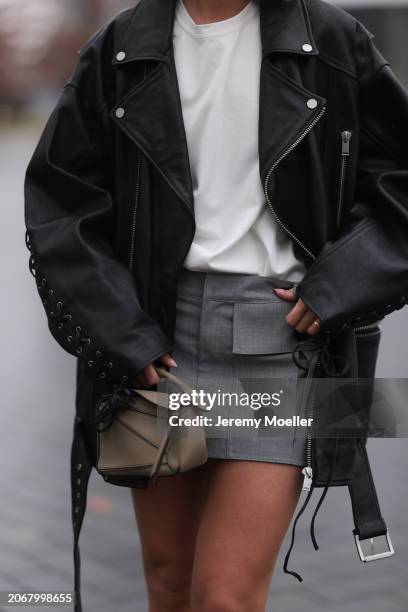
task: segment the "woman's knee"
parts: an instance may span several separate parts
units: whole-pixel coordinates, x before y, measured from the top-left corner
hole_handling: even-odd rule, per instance
[[[157,560],[145,564],[145,575],[150,598],[156,609],[165,612],[177,612],[189,609],[191,588],[191,566],[177,563],[170,559],[165,560]]]
[[[253,589],[243,589],[237,584],[229,584],[224,582],[221,573],[217,582],[207,581],[200,581],[194,580],[191,589],[191,606],[192,612],[262,612],[265,607],[265,598]]]

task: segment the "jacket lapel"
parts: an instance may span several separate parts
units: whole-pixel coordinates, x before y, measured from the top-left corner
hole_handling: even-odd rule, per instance
[[[126,134],[139,146],[194,216],[194,200],[191,173],[176,70],[174,62],[172,38],[174,15],[177,0],[141,0],[136,8],[124,38],[114,51],[112,62],[117,70],[133,62],[155,62],[156,66],[145,79],[126,92],[111,111],[111,117]],[[261,178],[264,182],[269,169],[318,115],[325,103],[325,98],[304,88],[297,61],[293,61],[295,56],[313,57],[319,53],[312,33],[304,0],[259,0],[261,16],[261,36],[263,55],[261,71],[259,121],[259,166]],[[317,105],[310,109],[310,101],[316,99]]]
[[[260,5],[261,18],[262,60],[260,83],[259,128],[259,155],[260,175],[263,183],[269,170],[289,148],[294,148],[299,137],[318,116],[326,102],[325,98],[303,86],[300,59],[305,61],[318,55],[319,51],[311,29],[309,18],[304,0],[277,0],[273,2],[261,0]]]
[[[176,0],[141,0],[135,11],[124,39],[114,51],[113,63],[118,70],[132,62],[155,62],[156,66],[150,70],[149,75],[123,96],[111,111],[111,117],[143,151],[170,186],[184,203],[190,212],[194,215],[194,199],[186,136],[184,127],[178,83],[173,53],[172,36]]]
[[[170,186],[187,206],[189,210],[193,213],[193,190],[187,145],[175,68],[172,52],[170,50],[167,58],[159,63],[149,76],[127,94],[111,112],[111,116],[116,122],[140,148],[150,160]]]
[[[261,71],[259,122],[259,162],[261,179],[264,183],[270,169],[278,164],[280,159],[294,149],[299,139],[318,117],[326,103],[326,99],[318,94],[307,89],[301,84],[301,74],[296,64],[289,66],[293,76],[288,77],[288,71],[281,65],[285,62],[279,61],[275,64],[264,58]]]

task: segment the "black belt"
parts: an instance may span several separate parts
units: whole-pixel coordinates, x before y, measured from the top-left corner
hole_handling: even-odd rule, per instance
[[[356,455],[353,472],[348,487],[351,500],[354,523],[355,527],[353,533],[358,553],[361,561],[366,562],[377,560],[393,555],[394,551],[387,527],[382,516],[369,462],[364,438],[356,438]],[[341,376],[345,374],[344,357],[338,356],[333,357],[330,353],[328,336],[320,335],[313,338],[309,338],[299,343],[293,352],[294,361],[304,372],[305,376],[315,376],[318,362],[325,376]],[[318,512],[325,498],[331,482],[338,451],[338,440],[336,436],[327,482],[323,486],[323,491],[314,511],[310,527],[310,534],[315,550],[319,549],[315,535],[315,520]],[[311,488],[293,523],[290,546],[285,557],[283,569],[285,573],[289,573],[301,581],[303,580],[299,573],[287,569],[289,560],[294,544],[295,532],[298,521],[308,504],[316,487],[312,482]],[[387,547],[385,551],[375,552],[374,538],[385,537]],[[370,549],[368,553],[364,551],[362,543],[369,541]],[[305,350],[310,351],[309,356],[306,355]],[[340,369],[335,368],[340,363]]]
[[[352,481],[348,486],[351,500],[355,528],[353,531],[354,538],[361,561],[366,562],[372,561],[391,556],[394,552],[392,544],[385,521],[382,516],[375,487],[364,441],[361,439],[357,439],[357,454],[355,468]],[[375,552],[375,545],[373,539],[381,536],[385,536],[387,546],[387,550],[380,552]],[[368,540],[370,543],[370,553],[364,551],[361,542]]]

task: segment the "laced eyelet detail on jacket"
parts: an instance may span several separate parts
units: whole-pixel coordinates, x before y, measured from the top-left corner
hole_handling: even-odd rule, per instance
[[[73,349],[77,355],[81,355],[87,348],[91,342],[90,338],[84,337],[82,335],[82,330],[81,326],[77,325],[74,330],[74,333],[69,335],[67,338],[67,342],[72,345]]]
[[[37,274],[37,265],[33,256],[32,254],[29,259],[29,269],[34,278],[36,278]]]
[[[88,361],[88,368],[96,368],[98,378],[103,379],[107,379],[111,377],[113,368],[113,364],[111,361],[105,362],[103,354],[100,350],[96,350],[94,359]]]
[[[68,313],[64,313],[63,302],[59,300],[56,305],[55,309],[49,312],[54,319],[59,330],[63,329],[67,322],[68,322],[72,319],[72,315]]]
[[[352,319],[347,323],[343,325],[343,328],[353,328],[356,326],[361,326],[368,325],[375,322],[383,319],[388,314],[398,309],[398,306],[388,304],[385,308],[383,312],[373,311],[367,316],[357,316]],[[403,306],[399,306],[400,309]]]
[[[367,325],[383,319],[389,314],[404,307],[408,302],[408,296],[401,296],[398,301],[399,302],[386,304],[386,305],[381,312],[376,310],[372,311],[366,315],[361,315],[353,317],[350,321],[347,322],[342,325],[342,329],[349,328],[353,328],[354,326]]]
[[[87,358],[87,366],[89,371],[93,371],[95,376],[104,379],[111,377],[114,366],[111,361],[105,361],[101,350],[95,350],[94,357],[90,356],[88,352],[91,344],[91,338],[83,335],[83,329],[81,325],[74,325],[72,319],[72,314],[66,311],[64,305],[64,301],[60,298],[56,296],[54,290],[49,285],[47,280],[42,274],[33,252],[28,230],[26,230],[25,239],[26,245],[31,254],[29,260],[29,268],[30,272],[36,281],[37,289],[48,317],[51,322],[64,338],[70,353],[80,357],[86,354]]]

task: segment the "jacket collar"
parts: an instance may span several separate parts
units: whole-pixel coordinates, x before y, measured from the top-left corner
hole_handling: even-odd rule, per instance
[[[114,51],[113,64],[122,64],[136,60],[146,59],[165,60],[172,43],[172,36],[175,8],[178,0],[141,0],[134,10],[128,27],[124,36],[118,46]],[[260,5],[260,22],[263,56],[276,52],[283,53],[294,53],[307,56],[315,55],[319,53],[311,28],[305,0],[258,0]]]
[[[123,73],[123,90],[119,100],[109,113],[112,119],[148,158],[186,207],[189,214],[194,216],[194,196],[188,151],[172,43],[172,30],[176,0],[141,0],[131,16],[127,31],[120,45],[115,49],[113,61],[119,65],[137,60],[157,60],[158,65],[143,78],[135,83],[130,79],[131,90],[127,86],[128,70]],[[308,16],[304,8],[304,0],[260,0],[262,13],[262,44],[265,57],[261,64],[259,116],[259,163],[260,177],[271,200],[274,201],[277,182],[275,174],[272,170],[300,141],[307,134],[322,115],[326,99],[317,92],[307,88],[303,83],[303,62],[291,61],[299,58],[299,54],[316,55],[318,51],[311,34]],[[288,202],[280,197],[281,207],[280,216],[285,220]],[[306,44],[311,46],[310,51],[301,47]]]

